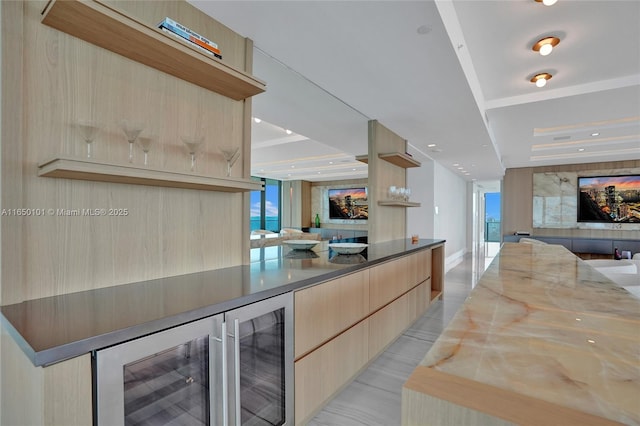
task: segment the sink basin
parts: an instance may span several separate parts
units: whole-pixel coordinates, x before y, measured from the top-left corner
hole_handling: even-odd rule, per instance
[[[309,250],[317,245],[320,242],[317,240],[305,240],[299,239],[301,240],[286,240],[282,243],[290,247],[291,249],[296,250]]]
[[[368,247],[368,244],[362,243],[332,243],[327,246],[334,251],[339,254],[357,254],[361,252]]]

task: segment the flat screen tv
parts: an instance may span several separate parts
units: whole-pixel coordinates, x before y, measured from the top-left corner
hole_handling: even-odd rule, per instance
[[[578,177],[578,222],[625,223],[640,223],[640,175],[624,175],[622,176],[600,176]]]
[[[329,219],[335,219],[360,220],[364,220],[368,219],[367,187],[359,187],[357,188],[348,188],[328,189],[329,207]]]

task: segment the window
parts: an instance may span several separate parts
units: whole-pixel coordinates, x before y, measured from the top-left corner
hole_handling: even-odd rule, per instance
[[[264,182],[265,191],[252,191],[250,204],[251,208],[250,219],[250,230],[263,229],[275,232],[279,232],[281,228],[281,218],[280,214],[281,208],[281,182],[277,180],[271,179],[253,177],[252,179]]]

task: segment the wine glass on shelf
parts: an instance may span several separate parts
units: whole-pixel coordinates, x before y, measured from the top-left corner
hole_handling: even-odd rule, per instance
[[[75,124],[81,136],[85,142],[87,147],[87,158],[92,158],[92,144],[100,129],[100,125],[94,121],[88,121],[78,120]]]
[[[240,155],[240,147],[232,147],[222,148],[222,147],[218,149],[222,152],[223,156],[227,163],[227,168],[226,175],[228,178],[231,174],[231,169],[239,157]]]
[[[190,168],[191,172],[195,170],[195,164],[197,151],[204,140],[204,136],[181,136],[181,139],[187,148],[191,158]]]
[[[138,141],[141,147],[144,154],[144,165],[148,167],[148,153],[156,138],[155,135],[150,135],[148,136],[140,136],[138,137]]]
[[[144,128],[142,124],[125,120],[121,120],[121,127],[126,136],[126,138],[129,144],[129,163],[133,163],[133,160],[134,144],[140,134]]]

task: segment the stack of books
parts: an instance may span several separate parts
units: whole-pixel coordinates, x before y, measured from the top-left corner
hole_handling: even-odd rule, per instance
[[[211,41],[168,17],[167,17],[158,24],[158,28],[159,28],[168,33],[183,40],[189,41],[191,43],[197,48],[220,59],[222,59],[221,53],[217,44]]]

